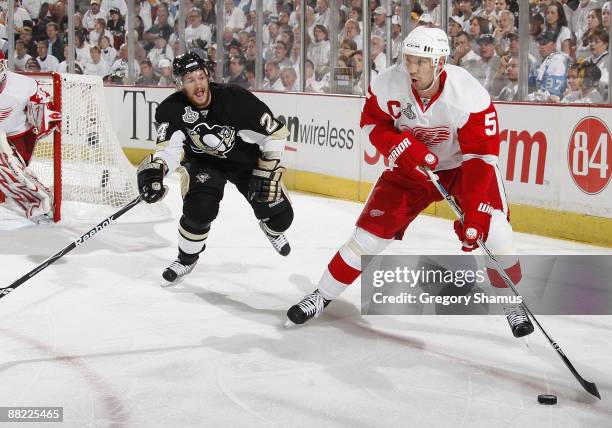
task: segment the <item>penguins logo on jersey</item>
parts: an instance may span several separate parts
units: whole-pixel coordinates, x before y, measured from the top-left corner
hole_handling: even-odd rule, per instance
[[[411,120],[416,118],[416,114],[414,110],[414,106],[410,103],[407,103],[407,106],[403,109],[401,110],[404,115],[409,119],[411,119]]]
[[[194,153],[202,153],[222,158],[227,158],[226,154],[235,146],[235,140],[236,132],[235,128],[228,126],[223,126],[215,125],[209,126],[206,122],[198,123],[193,129],[187,129],[189,137],[192,142],[191,148]]]

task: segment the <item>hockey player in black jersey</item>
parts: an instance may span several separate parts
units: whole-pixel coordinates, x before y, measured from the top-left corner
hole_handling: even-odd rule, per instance
[[[137,172],[139,189],[146,203],[154,203],[162,199],[168,191],[162,180],[166,174],[177,169],[181,175],[181,188],[183,199],[183,214],[179,223],[178,258],[161,274],[165,280],[172,282],[193,270],[202,251],[212,223],[218,213],[226,182],[232,182],[249,202],[262,230],[277,252],[284,256],[289,255],[290,247],[283,233],[293,222],[293,209],[281,181],[284,170],[280,162],[288,132],[286,127],[274,117],[268,107],[253,94],[237,86],[211,83],[204,60],[195,53],[189,52],[174,58],[173,71],[178,90],[163,101],[156,109],[157,151],[142,161]]]

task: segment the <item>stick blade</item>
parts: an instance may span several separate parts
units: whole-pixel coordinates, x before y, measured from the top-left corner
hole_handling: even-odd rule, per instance
[[[590,382],[583,379],[580,383],[587,392],[601,400],[601,397],[597,387],[595,383]]]

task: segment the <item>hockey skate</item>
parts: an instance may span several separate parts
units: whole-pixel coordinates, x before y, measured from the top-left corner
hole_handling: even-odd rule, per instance
[[[503,309],[507,317],[507,319],[513,334],[517,338],[523,337],[530,334],[534,331],[534,327],[525,310],[522,304],[518,304],[516,305],[504,305]]]
[[[198,260],[197,255],[195,258],[191,258],[191,260],[184,258],[179,255],[177,259],[171,263],[169,267],[166,268],[162,274],[162,277],[168,282],[162,285],[162,287],[170,285],[174,285],[175,282],[191,272],[196,265]]]
[[[331,301],[324,298],[320,295],[318,289],[307,295],[298,303],[290,308],[287,313],[287,316],[290,321],[295,324],[302,324],[311,319],[312,318],[317,318]]]
[[[283,233],[279,233],[271,231],[262,220],[259,223],[260,227],[266,236],[269,240],[276,251],[283,256],[286,256],[290,253],[291,249],[287,239]]]

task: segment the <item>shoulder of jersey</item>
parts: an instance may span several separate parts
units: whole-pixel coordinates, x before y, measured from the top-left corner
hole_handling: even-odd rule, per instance
[[[388,68],[371,80],[370,87],[376,96],[381,99],[391,97],[395,94],[404,93],[411,90],[410,88],[411,82],[409,77],[404,70],[402,64],[397,64]]]
[[[445,102],[453,108],[468,113],[484,111],[491,103],[491,98],[486,89],[482,86],[478,80],[471,75],[468,71],[461,67],[448,64],[445,69],[447,75],[442,96]]]
[[[223,98],[228,97],[248,97],[253,94],[251,92],[245,89],[240,86],[232,84],[221,84],[213,83],[210,85],[213,96],[219,96]],[[214,103],[214,97],[213,100]]]
[[[187,105],[184,94],[179,91],[177,91],[166,98],[161,102],[157,108],[156,112],[163,114],[168,114],[172,115],[176,114],[181,115],[183,111],[183,107]]]
[[[12,72],[8,72],[7,87],[11,93],[17,95],[21,95],[25,97],[29,97],[36,93],[38,86],[36,80],[30,77],[26,76],[16,73]]]

